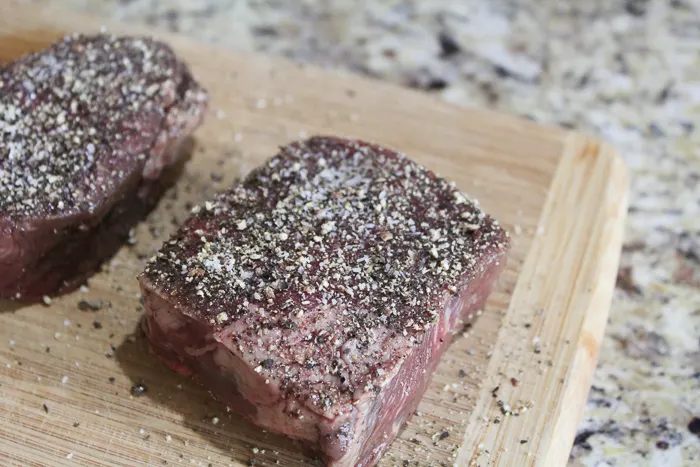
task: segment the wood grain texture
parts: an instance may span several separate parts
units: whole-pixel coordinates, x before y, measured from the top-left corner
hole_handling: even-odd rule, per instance
[[[298,466],[310,464],[288,440],[262,431],[231,414],[190,381],[175,374],[150,355],[137,326],[142,316],[135,278],[148,258],[187,215],[189,203],[200,203],[273,154],[277,146],[304,135],[322,133],[360,137],[392,146],[455,181],[514,233],[507,271],[479,321],[448,349],[418,410],[380,464],[390,467],[409,460],[411,465],[564,465],[587,394],[606,320],[617,266],[626,207],[627,179],[623,164],[610,148],[589,138],[491,112],[454,108],[422,94],[339,72],[304,67],[271,58],[225,52],[168,35],[113,24],[111,31],[148,32],[165,38],[187,62],[212,95],[212,108],[204,126],[195,135],[192,156],[183,176],[145,223],[136,229],[137,245],[126,247],[89,283],[89,290],[55,298],[51,306],[2,303],[0,317],[0,457],[2,465],[106,465],[125,466],[174,464],[192,465],[271,465]],[[0,7],[0,63],[44,47],[67,31],[97,31],[101,22],[56,11],[32,10],[4,1]],[[498,399],[513,407],[535,405],[518,417],[503,415]],[[79,300],[102,300],[106,305],[97,312],[79,310]],[[130,387],[137,381],[145,382],[149,391],[142,397],[131,396]]]

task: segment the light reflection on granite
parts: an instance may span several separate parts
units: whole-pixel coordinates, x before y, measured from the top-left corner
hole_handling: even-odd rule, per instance
[[[488,107],[596,134],[615,144],[632,171],[631,205],[621,274],[597,373],[570,462],[572,466],[644,465],[667,466],[700,465],[700,300],[700,71],[700,3],[693,0],[652,0],[593,2],[450,0],[412,1],[362,0],[213,0],[198,2],[183,0],[40,0],[120,20],[141,21],[237,50],[255,50],[331,67],[342,67],[440,94],[445,100],[461,105]]]

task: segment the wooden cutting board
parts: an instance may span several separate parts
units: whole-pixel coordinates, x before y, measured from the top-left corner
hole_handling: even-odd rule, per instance
[[[617,269],[626,210],[627,176],[623,163],[610,147],[585,136],[486,111],[452,107],[426,95],[336,71],[325,71],[266,57],[224,52],[177,37],[111,24],[111,32],[144,32],[166,38],[211,92],[212,107],[204,126],[195,135],[192,159],[180,181],[136,232],[136,245],[126,246],[89,284],[89,290],[55,298],[50,306],[0,302],[0,465],[91,465],[218,465],[301,466],[313,462],[299,454],[289,441],[254,427],[228,412],[192,381],[174,374],[151,355],[137,326],[142,316],[136,279],[145,262],[187,214],[189,203],[200,203],[273,154],[277,146],[299,137],[320,133],[360,137],[393,146],[450,179],[476,198],[512,232],[513,244],[506,273],[478,323],[454,343],[445,355],[419,408],[380,464],[384,466],[497,465],[502,466],[565,465],[588,392],[606,320]],[[0,63],[42,48],[66,32],[98,30],[102,22],[53,10],[32,10],[5,2],[0,7]],[[104,303],[99,311],[81,311],[80,300]],[[131,396],[130,387],[141,380],[148,389],[142,397]],[[503,414],[507,408],[529,410],[517,416]]]

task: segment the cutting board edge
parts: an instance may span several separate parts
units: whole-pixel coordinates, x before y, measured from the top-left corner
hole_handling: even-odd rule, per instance
[[[536,271],[539,275],[543,261],[549,261],[547,278],[537,282],[541,290],[562,276],[562,270],[555,267],[559,259],[541,254],[565,240],[564,250],[578,246],[583,248],[589,260],[584,272],[586,277],[573,276],[582,289],[577,293],[571,293],[572,300],[559,301],[569,307],[565,315],[575,318],[569,325],[573,330],[573,346],[566,342],[558,342],[571,364],[559,371],[553,370],[544,377],[547,392],[560,383],[562,387],[554,407],[549,408],[549,417],[536,416],[533,411],[546,404],[546,398],[535,403],[532,411],[520,417],[519,421],[536,419],[527,429],[502,429],[503,424],[483,423],[503,415],[498,408],[494,409],[496,399],[492,392],[482,390],[467,427],[478,427],[476,432],[467,431],[455,465],[478,465],[486,452],[491,465],[508,467],[514,465],[551,466],[566,465],[587,398],[610,308],[621,252],[628,201],[629,181],[627,168],[621,156],[607,143],[580,133],[568,132],[563,139],[562,152],[539,222],[542,233],[536,236],[527,255],[496,342],[495,350],[486,375],[505,374],[514,367],[499,350],[508,346],[509,340],[522,338],[511,331],[525,311],[537,308],[547,300],[532,295],[538,288],[527,272]],[[577,245],[559,236],[563,227],[576,225],[580,212],[571,200],[601,213],[601,217],[588,219],[588,234],[580,235]],[[526,463],[515,448],[520,439],[529,442]],[[584,196],[562,200],[563,190],[571,191],[578,188]],[[548,343],[547,326],[540,325],[543,329],[537,339]],[[594,176],[595,183],[590,183],[582,173]],[[595,198],[602,201],[597,209]],[[527,376],[519,384],[527,383]],[[538,438],[535,429],[542,433]]]
[[[544,458],[539,460],[537,465],[547,466],[567,464],[578,427],[580,423],[591,386],[611,306],[620,260],[627,214],[629,193],[629,174],[626,164],[620,154],[609,144],[579,133],[573,133],[566,139],[564,157],[578,158],[590,143],[598,146],[598,151],[595,157],[602,159],[608,166],[609,179],[618,181],[618,185],[608,184],[605,192],[601,194],[604,210],[610,210],[609,221],[600,226],[600,235],[597,240],[599,244],[599,260],[596,287],[589,293],[580,332],[580,339],[576,343],[575,357],[570,367],[566,382],[567,387],[562,401],[574,400],[575,408],[564,410],[563,403],[559,405]],[[554,436],[560,436],[561,440],[555,443]]]

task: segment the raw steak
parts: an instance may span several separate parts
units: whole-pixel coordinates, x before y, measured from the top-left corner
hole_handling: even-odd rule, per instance
[[[498,224],[448,182],[396,152],[359,141],[318,137],[289,145],[239,185],[196,211],[153,259],[140,277],[147,313],[145,328],[153,349],[176,371],[193,375],[231,409],[260,426],[295,438],[322,457],[329,466],[373,466],[417,405],[453,333],[481,309],[505,263],[508,237]]]
[[[164,171],[174,166],[180,157],[182,143],[200,123],[207,101],[206,94],[193,79],[187,68],[166,45],[146,38],[72,35],[43,51],[28,55],[0,69],[0,242],[0,298],[34,298],[70,289],[80,284],[108,257],[114,253],[135,223],[153,207],[163,190]]]

